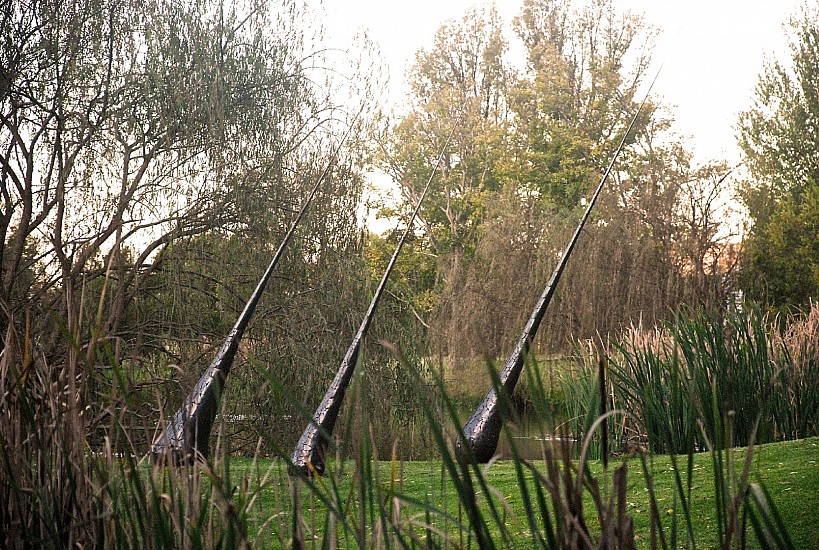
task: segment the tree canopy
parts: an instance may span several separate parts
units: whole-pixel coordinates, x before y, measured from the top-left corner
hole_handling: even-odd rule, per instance
[[[444,167],[434,195],[422,210],[423,223],[414,244],[417,257],[424,255],[423,300],[414,302],[414,311],[428,327],[433,348],[451,355],[496,357],[512,343],[563,250],[585,204],[638,106],[637,92],[646,86],[655,30],[636,14],[618,11],[612,1],[570,2],[555,0],[526,0],[512,27],[527,51],[525,66],[517,67],[509,61],[501,22],[492,8],[471,9],[460,20],[443,23],[431,48],[419,51],[411,71],[410,110],[386,132],[381,163],[396,180],[408,210],[440,150],[444,151]],[[717,308],[724,300],[724,280],[731,268],[715,259],[727,247],[713,208],[725,190],[723,176],[728,170],[719,161],[705,167],[692,167],[689,154],[668,132],[673,122],[661,106],[650,100],[637,120],[622,159],[566,274],[539,343],[550,349],[564,349],[568,339],[615,332],[635,321],[663,319],[676,304],[690,300]],[[430,277],[430,257],[435,259],[434,277]],[[453,136],[449,146],[444,146],[449,131]]]
[[[348,139],[333,160],[312,215],[303,225],[264,310],[269,314],[250,330],[246,352],[264,355],[269,351],[252,342],[274,342],[282,352],[270,366],[326,364],[344,344],[342,337],[314,345],[318,332],[347,332],[349,311],[361,301],[366,282],[357,214],[378,76],[365,60],[327,51],[321,44],[321,28],[308,28],[309,14],[296,2],[198,0],[191,2],[110,0],[24,1],[3,3],[0,87],[0,309],[0,334],[7,348],[38,345],[38,354],[60,366],[73,394],[75,381],[86,393],[77,395],[81,406],[95,403],[93,379],[109,375],[112,363],[123,367],[132,386],[153,376],[168,383],[170,407],[176,409],[179,386],[184,393],[203,370],[204,356],[221,343],[301,203],[344,136]],[[319,378],[333,376],[312,368]]]
[[[757,83],[752,108],[741,114],[738,126],[739,136],[750,178],[743,191],[743,200],[753,224],[746,243],[741,280],[748,297],[762,302],[774,310],[803,307],[819,297],[819,251],[815,243],[819,242],[819,228],[816,224],[819,189],[819,11],[806,7],[790,21],[789,43],[792,57],[788,61],[776,60],[767,63]]]

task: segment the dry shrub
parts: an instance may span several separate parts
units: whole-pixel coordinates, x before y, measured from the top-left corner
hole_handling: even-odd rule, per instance
[[[3,382],[0,404],[0,454],[3,464],[0,476],[0,501],[7,503],[0,511],[0,523],[7,526],[5,546],[12,548],[51,541],[69,547],[89,545],[100,539],[96,523],[101,511],[94,506],[96,489],[87,467],[83,412],[80,408],[74,367],[48,365],[42,356],[31,352],[32,345],[27,336],[21,343],[10,324],[0,360],[0,378]]]
[[[623,345],[631,349],[645,353],[649,352],[657,355],[661,353],[665,350],[673,349],[674,344],[674,340],[662,326],[654,326],[650,328],[646,328],[641,324],[636,325],[631,325],[624,335],[623,341]]]
[[[803,368],[807,365],[819,363],[819,306],[813,302],[810,309],[803,315],[791,319],[783,336],[783,343],[795,365]]]

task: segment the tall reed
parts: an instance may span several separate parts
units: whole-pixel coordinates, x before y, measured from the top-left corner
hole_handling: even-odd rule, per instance
[[[136,433],[126,427],[129,410],[141,405],[129,400],[130,390],[120,366],[111,361],[111,386],[94,393],[95,413],[106,419],[91,418],[92,407],[80,408],[79,393],[85,391],[86,377],[77,374],[72,382],[68,377],[82,370],[68,365],[50,365],[28,338],[20,343],[10,329],[0,359],[2,390],[0,397],[0,502],[1,547],[8,548],[63,548],[86,547],[117,548],[202,548],[247,546],[247,517],[250,500],[244,492],[237,495],[230,479],[229,461],[225,455],[218,468],[209,464],[175,470],[152,467],[131,443]]]
[[[185,467],[152,467],[130,443],[133,437],[124,420],[130,406],[128,382],[119,366],[112,362],[111,389],[98,395],[121,396],[98,404],[108,412],[96,447],[89,444],[89,423],[66,379],[68,369],[51,366],[36,354],[17,351],[33,344],[25,341],[16,347],[7,344],[0,361],[3,377],[0,463],[2,470],[0,524],[8,526],[2,545],[12,548],[94,546],[109,548],[531,548],[654,548],[701,547],[710,541],[695,530],[693,512],[693,445],[674,461],[675,488],[671,507],[654,493],[652,457],[638,451],[640,462],[622,460],[609,470],[590,464],[589,457],[603,422],[642,419],[642,411],[623,412],[626,397],[639,398],[637,391],[607,393],[617,407],[602,418],[592,413],[600,399],[595,391],[578,392],[570,401],[581,403],[583,435],[579,460],[553,420],[543,422],[540,459],[522,458],[514,437],[509,437],[512,459],[508,464],[480,465],[471,456],[460,462],[453,455],[453,437],[462,437],[458,408],[435,370],[421,371],[394,350],[410,392],[418,395],[427,437],[434,442],[439,459],[425,464],[429,474],[422,489],[407,486],[397,444],[386,456],[375,435],[384,419],[368,406],[371,388],[365,376],[355,377],[340,433],[357,435],[334,446],[325,477],[288,476],[290,441],[271,441],[264,444],[280,456],[263,469],[258,460],[237,470],[223,422],[217,422],[213,461]],[[737,415],[726,414],[717,382],[688,409],[695,432],[656,437],[669,443],[688,438],[709,448],[714,475],[712,489],[719,544],[726,548],[758,543],[769,548],[793,548],[785,524],[764,487],[750,483],[751,446],[740,461],[730,443],[753,443],[757,432],[752,425],[746,441],[740,441]],[[649,493],[650,532],[638,542],[630,494],[635,491],[632,468],[641,471],[646,485],[637,484],[636,491]],[[536,413],[548,417],[553,388],[545,388],[535,361],[526,366],[527,387]],[[495,384],[508,431],[517,418],[515,405],[490,365],[486,376]],[[299,401],[277,384],[276,373],[257,365],[277,399]],[[682,384],[694,391],[684,351],[674,352]],[[702,354],[719,357],[717,335],[702,333],[694,343],[714,348]],[[723,342],[733,342],[732,333],[754,338],[753,324],[744,333],[729,323]],[[671,335],[677,339],[693,330],[685,325]],[[302,405],[298,407],[307,420],[311,413]],[[733,392],[756,386],[734,385]],[[646,361],[645,369],[660,368]],[[737,348],[747,356],[752,350]],[[742,355],[734,348],[731,357]]]
[[[732,441],[724,441],[725,445],[747,443],[755,429],[755,440],[759,443],[801,438],[819,433],[816,419],[819,412],[819,394],[815,382],[819,373],[819,340],[814,337],[819,314],[814,309],[807,316],[796,318],[783,333],[756,308],[749,306],[717,320],[700,311],[681,310],[674,319],[652,334],[633,330],[623,342],[616,343],[610,357],[613,367],[613,391],[617,405],[634,413],[639,420],[651,450],[657,453],[685,453],[692,449],[705,450],[709,441],[719,441],[717,435],[725,433],[730,418]],[[717,414],[710,414],[711,403],[717,403]]]

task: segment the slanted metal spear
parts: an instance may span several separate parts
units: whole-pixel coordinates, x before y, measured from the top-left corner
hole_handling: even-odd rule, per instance
[[[206,459],[209,453],[209,440],[222,392],[240,341],[274,269],[279,261],[287,245],[322,183],[328,174],[341,147],[352,129],[352,124],[331,155],[329,160],[284,237],[267,269],[260,280],[231,331],[212,362],[175,415],[172,422],[164,430],[152,446],[151,456],[155,463],[166,460],[173,464],[189,463],[196,459]]]
[[[333,381],[324,396],[312,419],[303,432],[292,455],[291,475],[303,474],[310,475],[316,473],[323,474],[325,467],[325,452],[341,407],[346,391],[355,369],[361,345],[371,323],[376,307],[385,288],[387,281],[402,248],[411,230],[414,222],[439,166],[454,131],[454,127],[440,152],[435,165],[402,236],[383,275],[359,328],[341,363],[340,367]]]
[[[595,203],[625,143],[627,137],[634,125],[648,97],[648,92],[631,121],[587,207],[567,247],[525,326],[515,347],[499,376],[501,386],[511,395],[520,376],[526,355],[533,340],[552,297],[556,286]],[[487,463],[495,453],[500,436],[502,425],[502,421],[496,389],[492,388],[467,422],[463,429],[463,438],[458,438],[455,446],[456,456],[460,462],[468,462],[472,453],[477,463]]]

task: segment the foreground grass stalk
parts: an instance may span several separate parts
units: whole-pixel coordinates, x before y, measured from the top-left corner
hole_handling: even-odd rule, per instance
[[[7,507],[0,511],[9,530],[2,544],[10,548],[75,545],[132,548],[294,547],[299,548],[642,548],[802,548],[819,535],[812,523],[794,521],[809,503],[819,484],[811,466],[819,441],[799,442],[800,458],[764,457],[779,446],[759,447],[754,442],[757,426],[748,426],[751,441],[738,440],[735,415],[726,414],[718,379],[712,380],[704,394],[691,380],[686,359],[675,364],[692,403],[699,434],[683,433],[689,443],[686,454],[667,458],[637,450],[639,466],[624,456],[610,470],[589,459],[603,423],[640,423],[645,413],[635,406],[634,415],[622,415],[613,410],[594,420],[585,433],[579,459],[566,441],[544,442],[540,460],[522,457],[510,423],[504,427],[513,460],[480,465],[476,460],[457,462],[448,443],[461,425],[456,406],[442,380],[402,363],[410,371],[411,390],[420,396],[427,431],[438,447],[439,460],[425,464],[400,462],[394,443],[389,457],[380,457],[376,440],[378,419],[370,416],[358,385],[344,432],[366,433],[329,461],[325,476],[290,478],[286,452],[276,460],[239,458],[229,453],[224,423],[218,423],[213,461],[170,469],[152,467],[130,443],[133,434],[122,422],[129,407],[126,377],[114,371],[107,396],[123,396],[124,403],[101,403],[118,413],[107,416],[100,444],[92,449],[86,435],[59,421],[66,414],[79,414],[76,408],[63,405],[66,386],[56,370],[36,359],[22,379],[20,363],[9,363],[5,349],[0,361],[8,388],[3,396],[4,423],[0,427],[0,490]],[[804,484],[800,504],[794,491],[779,509],[766,486],[749,481],[780,463],[788,463],[794,477],[781,477],[769,487],[780,492],[784,481]],[[549,394],[533,381],[529,386],[544,413]],[[599,407],[600,394],[594,386],[583,409]],[[706,442],[707,454],[694,454],[695,440]],[[537,364],[531,363],[526,379],[536,375]],[[712,435],[705,414],[720,430]],[[732,357],[732,353],[711,351],[713,356]],[[685,443],[660,430],[669,436],[665,443]],[[420,390],[430,381],[438,391]],[[618,356],[612,353],[612,371],[617,367]],[[618,403],[627,402],[615,387]],[[747,449],[734,449],[735,444],[751,444]],[[774,410],[762,402],[759,410]],[[775,391],[764,396],[776,400]]]

